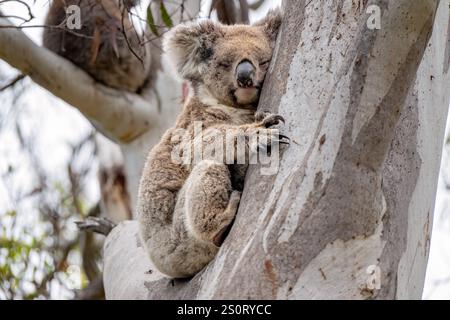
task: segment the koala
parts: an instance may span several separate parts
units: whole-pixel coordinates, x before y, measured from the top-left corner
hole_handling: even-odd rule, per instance
[[[151,58],[149,44],[142,45],[138,35],[131,23],[127,11],[137,4],[139,0],[53,0],[50,6],[45,23],[48,27],[44,29],[43,38],[43,45],[50,50],[67,59],[88,73],[97,81],[114,88],[133,92],[137,92],[145,86],[148,80],[150,68],[152,63]],[[66,9],[73,4],[80,7],[81,29],[69,30],[66,25]]]
[[[270,11],[264,20],[252,25],[223,25],[208,20],[197,23],[180,25],[169,31],[163,41],[163,48],[180,76],[190,82],[192,94],[187,99],[173,127],[167,130],[159,142],[148,154],[140,182],[137,208],[139,216],[140,236],[152,262],[160,272],[172,278],[183,278],[195,275],[214,258],[228,231],[238,209],[247,164],[228,163],[226,159],[206,158],[186,164],[174,162],[171,156],[176,144],[182,140],[179,133],[180,129],[191,138],[188,143],[194,147],[200,144],[203,151],[215,141],[210,139],[213,132],[232,134],[233,141],[243,134],[246,148],[251,149],[248,137],[253,134],[266,134],[269,138],[263,147],[268,147],[276,141],[287,143],[288,138],[278,133],[278,129],[271,127],[285,120],[279,115],[261,112],[255,114],[261,88],[272,54],[281,20],[280,10]],[[196,134],[193,124],[201,120],[202,134]]]

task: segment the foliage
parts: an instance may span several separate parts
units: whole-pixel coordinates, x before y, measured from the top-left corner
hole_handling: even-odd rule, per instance
[[[1,180],[11,207],[0,213],[0,299],[30,299],[74,296],[74,289],[80,289],[87,286],[89,282],[84,266],[83,255],[87,239],[92,236],[78,231],[73,223],[91,214],[83,189],[91,172],[96,150],[93,133],[84,138],[76,145],[70,146],[71,155],[67,165],[67,172],[56,177],[50,175],[42,166],[41,160],[36,151],[36,144],[33,139],[24,135],[17,122],[17,136],[21,144],[21,151],[29,160],[10,164],[5,172],[1,172]],[[24,168],[32,178],[26,182],[32,187],[25,191],[21,188],[17,189],[15,185],[20,178],[20,173]],[[97,250],[89,256],[99,265],[98,243]]]

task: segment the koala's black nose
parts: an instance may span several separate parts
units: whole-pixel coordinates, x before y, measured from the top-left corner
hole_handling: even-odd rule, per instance
[[[238,64],[238,65],[236,69],[236,75],[238,86],[244,88],[253,86],[253,78],[255,73],[255,69],[253,65],[247,60],[245,60]]]

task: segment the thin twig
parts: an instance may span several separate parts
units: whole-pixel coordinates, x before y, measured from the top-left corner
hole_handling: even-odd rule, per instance
[[[6,18],[10,17],[15,18],[17,18],[23,20],[24,22],[28,22],[35,18],[33,14],[29,5],[25,2],[21,0],[0,0],[0,4],[8,2],[15,2],[19,3],[23,5],[27,8],[29,17],[26,19],[21,17],[15,16],[3,16],[0,11],[0,16]]]
[[[143,66],[145,66],[143,59],[135,52],[130,42],[126,33],[125,25],[124,21],[125,19],[125,15],[128,11],[125,9],[123,10],[122,11],[121,23],[122,25],[122,32],[124,36],[126,42],[129,49],[136,58],[140,61]]]
[[[26,75],[24,74],[20,74],[18,75],[8,83],[0,88],[0,92],[5,90],[16,85],[17,83],[26,77]]]
[[[41,28],[58,29],[72,34],[81,37],[89,39],[93,39],[93,37],[82,34],[75,32],[70,29],[61,26],[37,25],[22,25],[18,26],[14,25],[0,25],[0,28],[9,29],[17,29],[36,28]]]

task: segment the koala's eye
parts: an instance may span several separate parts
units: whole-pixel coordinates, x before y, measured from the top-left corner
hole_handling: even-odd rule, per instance
[[[231,63],[225,62],[219,62],[218,65],[223,68],[225,69],[229,69],[231,67]]]
[[[269,65],[270,61],[271,60],[267,60],[260,63],[261,68],[262,67],[267,67]]]

